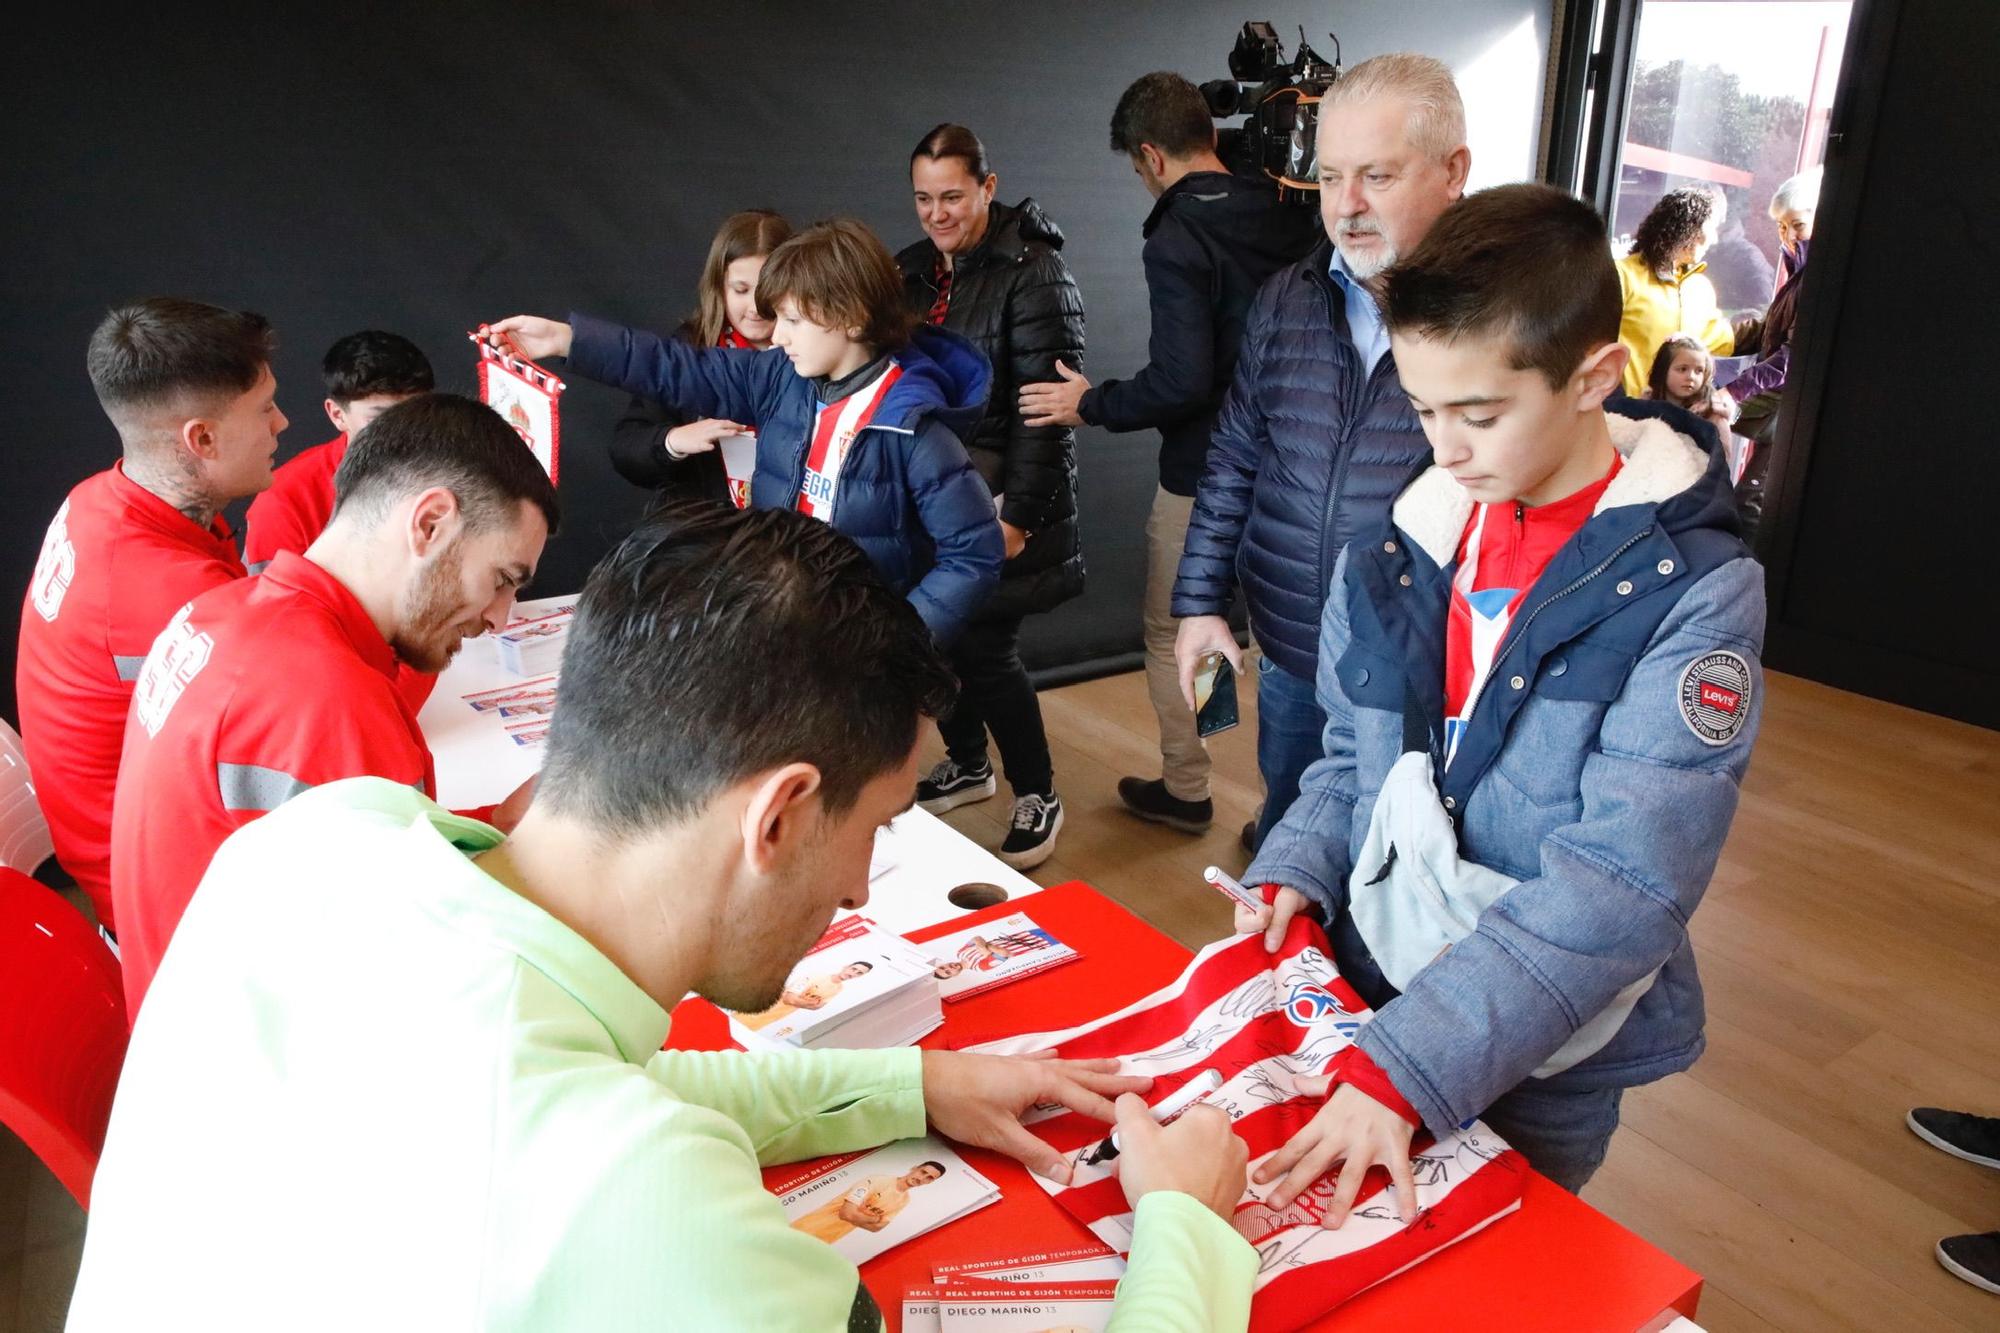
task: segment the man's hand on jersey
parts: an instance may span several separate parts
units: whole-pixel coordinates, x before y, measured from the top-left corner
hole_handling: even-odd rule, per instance
[[[489,342],[500,350],[511,351],[530,360],[539,360],[546,357],[567,357],[571,347],[573,331],[569,324],[534,316],[516,315],[482,328]]]
[[[1253,912],[1239,903],[1235,908],[1234,927],[1237,933],[1263,933],[1267,953],[1276,953],[1281,946],[1293,917],[1309,906],[1309,900],[1297,890],[1286,887],[1279,889],[1272,904]]]
[[[1196,709],[1194,682],[1201,660],[1208,652],[1222,652],[1240,679],[1244,669],[1244,654],[1224,616],[1203,615],[1180,619],[1176,635],[1175,656],[1182,696],[1191,712]]]
[[[1352,1085],[1340,1085],[1310,1122],[1259,1167],[1253,1178],[1259,1185],[1282,1179],[1266,1200],[1273,1209],[1283,1209],[1337,1162],[1344,1163],[1337,1179],[1335,1195],[1323,1218],[1324,1226],[1339,1229],[1352,1208],[1369,1168],[1382,1165],[1390,1176],[1398,1216],[1407,1223],[1416,1216],[1417,1202],[1409,1148],[1415,1130],[1408,1120]],[[1299,1079],[1300,1090],[1322,1096],[1330,1079]]]
[[[1125,1196],[1136,1210],[1141,1197],[1156,1190],[1187,1193],[1227,1222],[1244,1193],[1248,1147],[1233,1131],[1229,1117],[1217,1107],[1197,1104],[1165,1128],[1157,1124],[1145,1102],[1136,1096],[1121,1096],[1117,1103],[1119,1143],[1118,1173]]]
[[[1049,1179],[1066,1184],[1071,1172],[1068,1158],[1032,1135],[1020,1122],[1021,1116],[1037,1105],[1054,1104],[1107,1123],[1115,1117],[1112,1099],[1124,1093],[1143,1093],[1151,1088],[1152,1078],[1118,1075],[1116,1060],[1067,1061],[1048,1056],[1008,1057],[926,1049],[922,1054],[924,1102],[932,1128],[958,1142],[1002,1152]]]

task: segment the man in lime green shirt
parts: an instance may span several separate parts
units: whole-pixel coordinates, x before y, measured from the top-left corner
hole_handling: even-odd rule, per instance
[[[537,800],[512,837],[445,811],[407,787],[367,778],[307,791],[223,844],[167,952],[133,1036],[95,1189],[70,1328],[876,1329],[881,1316],[852,1265],[822,1241],[788,1226],[757,1168],[934,1131],[1061,1171],[1017,1118],[1038,1102],[1109,1118],[1109,1097],[1145,1089],[1104,1063],[984,1058],[950,1051],[662,1052],[671,1006],[691,990],[739,1012],[766,1009],[838,906],[862,907],[874,831],[909,805],[919,719],[950,701],[950,678],[915,612],[882,584],[858,548],[826,526],[791,512],[684,508],[641,527],[592,574],[574,624]],[[1193,1114],[1161,1129],[1134,1095],[1118,1103],[1124,1189],[1139,1217],[1115,1327],[1147,1330],[1243,1329],[1257,1256],[1224,1220],[1243,1186],[1245,1151],[1219,1112]]]

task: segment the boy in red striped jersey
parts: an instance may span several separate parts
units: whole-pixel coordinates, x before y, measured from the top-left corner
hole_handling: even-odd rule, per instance
[[[825,521],[857,542],[892,589],[907,595],[940,643],[953,639],[997,584],[1005,550],[992,497],[972,465],[960,438],[979,418],[992,378],[986,356],[964,338],[943,328],[913,327],[898,268],[880,240],[860,222],[842,219],[813,225],[776,248],[758,275],[758,310],[776,321],[771,349],[700,348],[580,315],[568,323],[519,315],[492,325],[491,336],[533,359],[565,355],[573,371],[700,417],[729,419],[755,429],[758,441],[750,507],[795,509]]]

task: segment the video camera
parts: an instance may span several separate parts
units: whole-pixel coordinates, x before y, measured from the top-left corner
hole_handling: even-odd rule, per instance
[[[1218,154],[1232,172],[1254,178],[1268,178],[1278,185],[1281,197],[1305,201],[1318,190],[1315,137],[1319,101],[1341,74],[1339,38],[1329,33],[1337,54],[1330,64],[1307,45],[1302,26],[1297,56],[1287,65],[1282,41],[1269,21],[1247,21],[1227,60],[1233,77],[1206,82],[1199,87],[1215,120],[1247,115],[1246,124],[1218,131]]]

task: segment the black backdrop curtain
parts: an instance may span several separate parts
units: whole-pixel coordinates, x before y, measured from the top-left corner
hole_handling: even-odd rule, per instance
[[[280,458],[328,437],[316,364],[333,338],[368,326],[400,331],[426,348],[445,388],[471,392],[473,353],[463,334],[484,318],[580,309],[665,330],[683,315],[713,226],[738,207],[774,206],[799,224],[839,212],[861,216],[895,248],[918,236],[905,174],[909,149],[934,122],[961,120],[985,137],[1007,202],[1034,195],[1070,235],[1067,255],[1088,303],[1089,375],[1128,374],[1143,363],[1147,322],[1137,231],[1151,201],[1107,141],[1108,114],[1124,85],[1151,68],[1177,69],[1197,81],[1226,74],[1225,57],[1244,18],[1274,18],[1291,45],[1302,22],[1317,47],[1337,27],[1350,63],[1379,50],[1420,49],[1483,74],[1469,86],[1478,174],[1491,181],[1526,174],[1539,118],[1548,7],[1539,0],[1467,0],[1434,9],[1376,0],[1253,13],[1220,3],[539,4],[426,2],[420,4],[51,6],[12,28],[4,104],[16,137],[3,169],[8,365],[0,423],[0,628],[0,711],[11,718],[16,611],[46,525],[68,487],[117,458],[117,440],[95,405],[82,366],[87,335],[109,306],[147,294],[177,294],[263,311],[279,329],[279,402],[291,420]],[[1038,668],[1116,656],[1138,648],[1144,517],[1156,482],[1153,435],[1080,436],[1088,594],[1031,625],[1025,653]],[[623,396],[576,381],[564,399],[563,534],[550,544],[534,593],[570,591],[639,514],[645,497],[613,474],[604,449]]]

